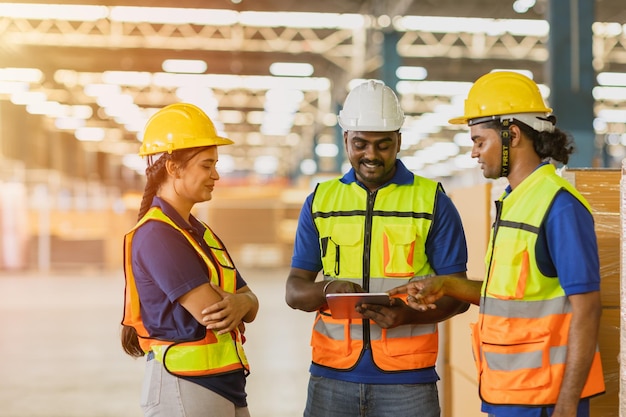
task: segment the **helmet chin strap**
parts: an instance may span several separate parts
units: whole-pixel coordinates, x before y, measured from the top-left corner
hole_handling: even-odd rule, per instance
[[[507,177],[509,173],[510,146],[510,127],[512,119],[505,119],[501,121],[502,128],[500,134],[502,144],[502,148],[501,169],[500,177]]]

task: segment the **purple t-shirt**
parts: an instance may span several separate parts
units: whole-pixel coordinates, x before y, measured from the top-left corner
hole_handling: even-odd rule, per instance
[[[183,235],[167,224],[160,221],[148,221],[137,229],[133,238],[131,260],[141,305],[141,312],[144,325],[152,337],[178,341],[187,340],[195,340],[204,337],[206,330],[177,300],[180,296],[201,285],[209,282],[207,266]],[[227,398],[239,406],[246,406],[245,379],[243,371],[216,376],[184,378],[197,383]],[[203,224],[191,216],[191,228],[172,207],[162,199],[155,197],[152,206],[158,206],[178,226],[189,231],[201,245],[208,255],[210,251],[203,238],[205,228]],[[237,271],[237,289],[247,284]]]

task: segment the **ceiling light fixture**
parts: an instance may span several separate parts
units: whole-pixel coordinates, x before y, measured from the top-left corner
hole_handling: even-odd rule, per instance
[[[522,14],[528,12],[531,8],[535,6],[536,2],[535,0],[516,0],[513,4],[513,10],[517,13]]]
[[[621,87],[626,86],[626,73],[612,72],[602,72],[597,75],[597,80],[600,85],[605,86],[619,86]]]
[[[399,66],[396,70],[396,75],[399,79],[406,80],[419,80],[419,81],[423,80],[427,77],[428,73],[426,68],[418,66]]]
[[[315,146],[315,154],[319,156],[320,157],[335,157],[339,154],[339,149],[337,145],[333,143],[320,143]]]
[[[102,81],[106,84],[113,84],[137,87],[148,87],[152,82],[152,73],[144,71],[104,71],[102,74]]]
[[[7,17],[49,21],[56,20],[79,21],[96,21],[108,17],[109,11],[106,6],[90,5],[45,4],[0,3],[0,16]]]
[[[11,94],[21,93],[25,92],[29,90],[29,84],[24,82],[18,81],[0,81],[0,94],[6,94],[13,95]]]
[[[10,100],[13,104],[20,105],[26,105],[45,102],[48,98],[44,92],[24,91],[22,92],[16,92],[11,95]]]
[[[312,12],[269,12],[247,11],[239,14],[239,21],[243,26],[262,27],[281,27],[322,29],[326,28],[339,29],[354,29],[364,27],[366,23],[365,17],[359,14],[320,13]]]
[[[394,21],[396,28],[402,31],[412,31],[436,33],[474,33],[487,34],[491,36],[497,36],[501,34],[508,33],[521,36],[547,36],[549,33],[549,24],[547,20],[515,19],[474,18],[456,17],[409,16],[408,16],[405,16]]]
[[[62,106],[59,102],[53,101],[45,101],[43,102],[36,102],[26,105],[26,111],[30,114],[34,114],[43,115],[51,117],[55,117],[63,113]]]
[[[170,73],[203,74],[207,69],[207,63],[202,60],[171,59],[167,59],[163,61],[162,66],[163,71]]]
[[[533,75],[532,71],[528,70],[512,69],[500,68],[496,68],[498,69],[493,69],[489,72],[515,72],[524,75],[530,79],[534,79],[534,75]]]
[[[75,130],[75,136],[78,140],[83,141],[98,142],[104,140],[105,136],[105,129],[98,127],[83,127]]]
[[[272,75],[279,76],[307,77],[312,75],[314,71],[314,67],[308,63],[298,63],[280,62],[276,62],[271,64],[269,70]]]
[[[75,130],[81,128],[85,126],[85,120],[83,119],[67,117],[61,117],[55,119],[54,124],[57,129],[62,130]]]
[[[40,69],[34,68],[0,68],[0,81],[17,81],[33,83],[40,83],[43,79],[43,73]],[[0,16],[2,16],[1,12]]]
[[[594,87],[592,90],[592,94],[595,100],[612,100],[620,102],[623,101],[626,96],[626,87]]]
[[[148,7],[124,6],[113,6],[110,12],[110,20],[114,21],[129,22],[142,22],[162,24],[190,24],[216,26],[230,26],[238,22],[238,12],[230,10],[212,9],[184,8]]]

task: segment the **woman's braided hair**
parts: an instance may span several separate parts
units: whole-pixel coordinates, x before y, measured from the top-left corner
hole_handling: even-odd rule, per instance
[[[165,153],[153,163],[147,166],[145,171],[147,179],[140,207],[137,220],[140,220],[147,212],[151,208],[152,201],[158,190],[161,184],[165,181],[167,174],[165,167],[167,160],[172,159],[173,152],[172,154]]]

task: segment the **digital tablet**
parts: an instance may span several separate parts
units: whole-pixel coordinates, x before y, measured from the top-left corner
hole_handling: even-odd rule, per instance
[[[338,319],[345,319],[349,318],[356,319],[360,319],[364,317],[354,309],[356,306],[362,304],[371,304],[390,305],[390,296],[386,293],[331,293],[326,296],[327,302],[329,306],[332,317]]]

